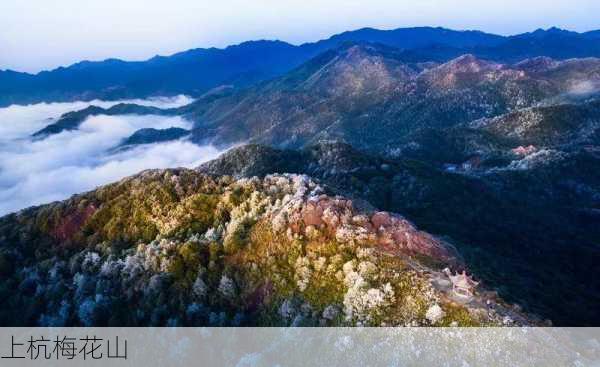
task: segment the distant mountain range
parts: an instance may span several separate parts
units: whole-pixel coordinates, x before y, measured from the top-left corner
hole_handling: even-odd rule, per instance
[[[600,59],[578,59],[563,61],[544,59],[531,59],[515,65],[503,64],[484,60],[471,55],[464,55],[444,63],[407,61],[401,51],[384,46],[369,44],[351,44],[324,53],[279,78],[209,101],[202,99],[180,109],[180,113],[195,122],[194,139],[199,142],[226,145],[248,141],[289,148],[298,148],[322,140],[342,140],[356,147],[376,152],[393,154],[395,149],[411,140],[411,135],[425,128],[443,128],[544,103],[550,100],[554,103],[589,97],[600,90]]]
[[[412,61],[399,49],[372,43],[347,43],[327,51],[279,77],[243,89],[223,88],[201,96],[195,102],[179,108],[165,109],[128,104],[119,104],[108,109],[93,106],[69,113],[34,134],[37,138],[67,130],[76,129],[88,116],[101,114],[108,115],[132,114],[143,115],[180,115],[193,122],[192,138],[195,142],[226,147],[247,141],[285,148],[300,148],[322,140],[339,140],[378,154],[398,154],[425,129],[450,127],[535,106],[585,102],[600,92],[600,59],[576,59],[560,61],[545,57],[527,59],[515,64],[502,64],[481,59],[471,54],[460,56],[445,63]]]
[[[297,46],[279,41],[252,41],[221,49],[193,49],[165,57],[157,56],[146,61],[130,62],[114,59],[95,62],[85,61],[32,75],[8,70],[0,72],[0,106],[48,101],[90,100],[96,98],[109,99],[186,94],[198,96],[218,86],[231,85],[238,87],[246,86],[281,75],[323,52],[337,47],[344,42],[364,42],[377,43],[400,49],[405,60],[443,62],[467,53],[499,62],[515,62],[525,58],[544,56],[560,59],[600,56],[600,31],[578,33],[553,28],[507,37],[476,31],[457,31],[441,28],[421,27],[384,30],[367,28],[342,33],[320,41]]]

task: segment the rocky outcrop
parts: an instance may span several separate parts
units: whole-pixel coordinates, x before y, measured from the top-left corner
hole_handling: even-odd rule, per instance
[[[80,208],[78,207],[74,209],[72,213],[68,214],[61,218],[59,222],[50,232],[53,237],[60,242],[64,242],[71,239],[76,234],[80,232],[82,227],[90,217],[94,214],[97,208],[92,204]]]
[[[391,254],[418,255],[426,256],[441,262],[454,263],[457,259],[452,247],[438,240],[426,233],[419,231],[409,222],[400,215],[386,212],[377,212],[370,214],[359,213],[354,207],[351,200],[340,198],[332,198],[326,195],[321,195],[304,201],[299,200],[288,203],[288,209],[281,212],[273,219],[278,226],[287,226],[293,234],[301,234],[310,236],[313,231],[325,231],[341,242],[348,241],[363,241],[373,243],[378,248]]]

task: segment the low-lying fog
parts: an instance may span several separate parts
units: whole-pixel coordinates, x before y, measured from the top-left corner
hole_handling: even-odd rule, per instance
[[[181,96],[172,98],[108,102],[104,101],[40,104],[0,108],[0,216],[27,207],[67,198],[73,194],[90,190],[148,168],[193,167],[218,156],[219,152],[211,146],[201,147],[184,140],[162,143],[141,145],[131,149],[115,153],[110,150],[141,127],[161,129],[172,127],[190,128],[191,123],[179,117],[126,115],[112,116],[101,115],[89,117],[76,131],[67,131],[35,141],[30,138],[31,134],[51,123],[63,113],[78,110],[93,104],[104,108],[123,102],[155,106],[164,108],[181,106],[191,102],[188,97]]]

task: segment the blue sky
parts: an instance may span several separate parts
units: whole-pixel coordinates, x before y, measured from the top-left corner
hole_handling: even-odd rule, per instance
[[[453,1],[449,0],[371,0],[367,1],[343,0],[322,1],[312,0],[167,0],[0,0],[0,68],[32,72],[68,64],[84,59],[97,60],[113,57],[131,60],[145,59],[157,54],[168,54],[195,47],[220,47],[254,39],[281,39],[295,44],[320,39],[344,31],[368,26],[383,29],[424,25],[441,26],[457,29],[477,29],[500,34],[514,34],[552,26],[581,31],[600,28],[600,1],[596,0],[476,0]]]

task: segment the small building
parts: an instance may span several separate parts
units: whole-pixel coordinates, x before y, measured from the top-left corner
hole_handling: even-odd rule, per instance
[[[537,151],[537,149],[535,146],[531,145],[525,147],[523,146],[518,146],[518,147],[511,150],[513,154],[521,156],[526,156],[531,154]]]
[[[478,168],[481,164],[482,160],[480,156],[473,156],[466,161],[461,164],[461,169],[465,171],[469,171],[469,170]]]
[[[453,275],[451,271],[447,268],[443,271],[449,278],[452,284],[452,289],[455,295],[465,298],[469,298],[473,296],[473,291],[479,283],[474,281],[470,276],[468,276],[464,270],[460,273]]]

